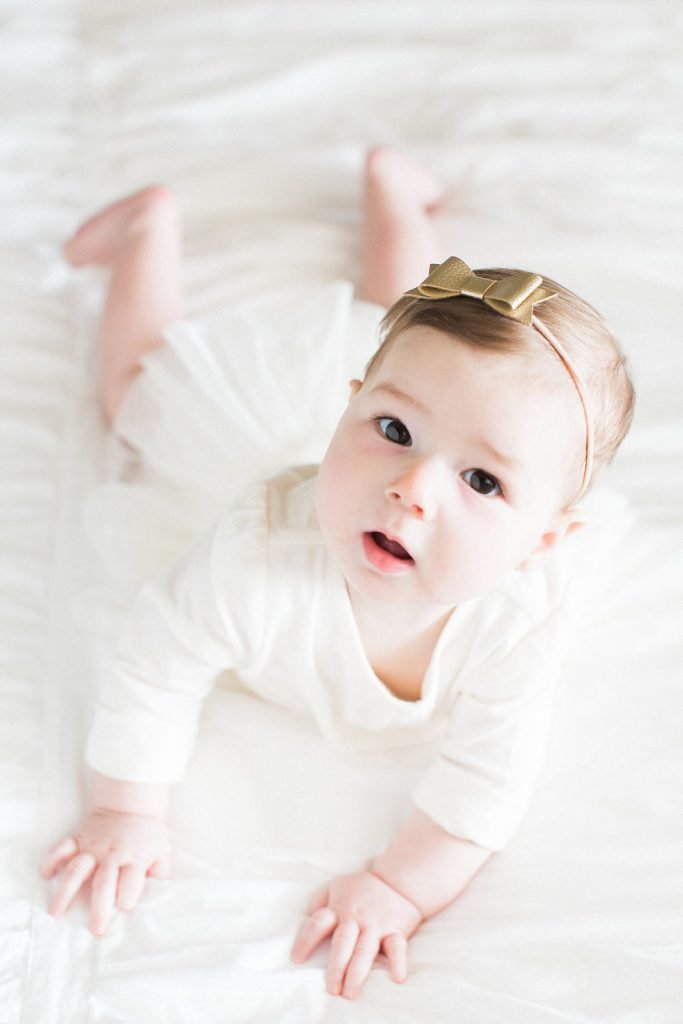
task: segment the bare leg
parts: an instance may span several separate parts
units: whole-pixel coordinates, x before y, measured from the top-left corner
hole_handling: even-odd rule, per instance
[[[130,383],[140,369],[140,359],[148,351],[163,344],[162,331],[167,325],[183,315],[184,304],[180,280],[180,237],[176,202],[173,193],[163,186],[150,186],[109,206],[85,222],[64,246],[65,256],[74,267],[94,264],[110,267],[111,274],[100,327],[102,354],[101,400],[105,416],[110,424]]]
[[[365,166],[364,219],[362,242],[362,271],[358,291],[359,297],[389,307],[407,290],[416,285],[428,275],[430,262],[440,262],[442,244],[435,229],[433,214],[444,199],[445,190],[440,182],[422,165],[397,151],[382,147],[369,150]]]

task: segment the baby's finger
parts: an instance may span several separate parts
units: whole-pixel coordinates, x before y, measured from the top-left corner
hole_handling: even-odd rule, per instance
[[[124,910],[129,910],[137,905],[145,885],[147,875],[144,865],[140,863],[132,863],[124,866],[121,870],[119,875],[116,902],[119,907]]]
[[[334,933],[331,944],[327,975],[327,992],[335,995],[340,994],[347,966],[353,954],[360,932],[360,928],[356,921],[347,921],[337,927]]]
[[[118,862],[109,856],[100,865],[93,879],[91,899],[91,930],[94,935],[103,935],[111,919],[114,910],[120,866]]]
[[[326,906],[327,906],[329,897],[329,886],[325,885],[315,893],[310,902],[308,908],[309,915],[312,914]]]
[[[78,851],[78,846],[76,841],[73,837],[69,837],[62,840],[47,852],[42,861],[41,866],[41,870],[44,877],[48,879],[53,877],[63,863],[69,861]]]
[[[73,858],[65,869],[61,877],[60,885],[50,905],[50,913],[56,917],[60,916],[67,911],[73,900],[81,888],[94,872],[96,865],[96,859],[92,854],[84,853]]]
[[[382,942],[382,947],[389,963],[390,973],[393,980],[398,983],[404,982],[407,975],[407,939],[402,933],[396,932],[385,937]]]
[[[350,999],[355,998],[360,992],[362,986],[368,976],[379,951],[380,945],[379,939],[375,933],[361,932],[353,954],[347,968],[342,991],[343,996]]]
[[[293,945],[290,956],[293,962],[300,963],[305,961],[319,944],[333,932],[338,922],[336,914],[331,908],[327,907],[319,910],[309,918],[300,931]]]

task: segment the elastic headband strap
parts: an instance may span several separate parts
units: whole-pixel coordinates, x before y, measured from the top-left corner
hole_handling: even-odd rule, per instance
[[[560,359],[573,382],[582,406],[585,421],[586,435],[584,468],[582,480],[579,492],[575,500],[579,500],[585,492],[589,484],[592,474],[594,454],[594,428],[587,393],[578,370],[561,343],[545,324],[534,314],[532,318],[531,324],[536,330],[554,350]]]

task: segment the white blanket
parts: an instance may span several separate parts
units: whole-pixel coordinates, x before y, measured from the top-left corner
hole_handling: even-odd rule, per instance
[[[163,1024],[174,1022],[465,1022],[469,1024],[679,1024],[683,989],[681,580],[683,576],[681,347],[683,258],[681,12],[668,0],[598,0],[594,3],[353,0],[347,2],[184,0],[5,0],[1,43],[0,195],[2,199],[0,432],[2,495],[0,738],[1,919],[0,1018],[3,1024]],[[636,423],[608,479],[627,497],[634,514],[599,557],[604,586],[590,597],[583,633],[563,676],[546,770],[531,811],[513,845],[489,862],[458,902],[423,926],[410,944],[410,978],[399,988],[378,965],[356,1004],[324,993],[324,952],[296,968],[287,955],[310,893],[332,873],[356,867],[383,845],[406,814],[405,793],[425,754],[402,759],[350,756],[325,746],[310,723],[246,697],[216,691],[208,705],[194,767],[173,805],[174,879],[150,882],[138,910],[118,917],[105,939],[90,936],[84,900],[59,922],[46,914],[49,886],[37,873],[41,853],[77,822],[88,786],[81,760],[100,654],[82,615],[100,571],[83,533],[82,501],[102,471],[103,434],[95,400],[97,276],[65,279],[49,250],[91,209],[139,184],[162,179],[177,189],[184,206],[190,312],[208,312],[274,277],[280,285],[355,274],[362,154],[370,142],[390,142],[428,161],[449,185],[445,246],[471,263],[536,267],[579,291],[606,312],[631,356],[639,397]]]

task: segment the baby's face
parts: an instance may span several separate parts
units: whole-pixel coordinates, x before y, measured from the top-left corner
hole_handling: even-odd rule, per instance
[[[431,327],[415,326],[398,336],[365,383],[354,382],[351,399],[322,462],[315,492],[319,525],[351,588],[372,599],[449,607],[495,588],[507,573],[545,552],[562,538],[569,516],[559,511],[568,485],[567,474],[585,442],[584,426],[571,381],[559,363],[541,361],[532,353],[501,354],[467,346]]]

